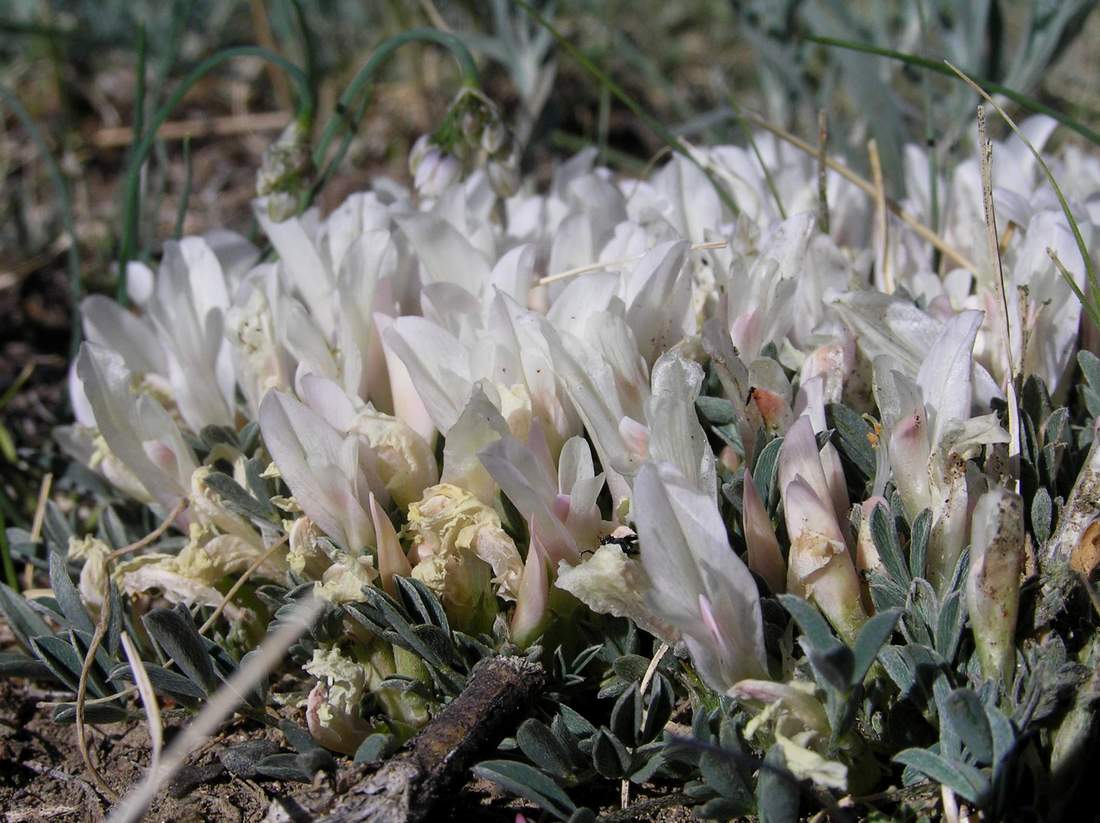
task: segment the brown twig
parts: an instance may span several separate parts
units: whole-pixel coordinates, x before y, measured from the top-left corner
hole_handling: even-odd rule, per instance
[[[881,279],[881,291],[891,295],[895,290],[892,261],[889,252],[889,224],[887,216],[887,201],[880,157],[876,141],[872,138],[868,143],[868,155],[874,189],[875,215],[875,236],[879,265],[878,275]]]
[[[1010,438],[1009,457],[1016,494],[1020,492],[1020,472],[1019,461],[1021,450],[1021,437],[1019,413],[1015,389],[1016,364],[1012,349],[1011,316],[1007,300],[1004,271],[999,244],[993,196],[992,171],[992,145],[987,136],[984,107],[979,105],[977,109],[977,122],[979,139],[980,167],[987,244],[991,265],[995,265],[995,284],[1003,316],[1003,324],[1005,355],[1007,369],[1004,378]],[[1021,359],[1024,353],[1021,347]]]
[[[939,235],[891,200],[886,199],[886,208],[908,226],[917,234],[936,248],[945,256],[950,258],[959,266],[975,274],[979,273],[978,267],[963,254],[951,246]],[[751,112],[743,111],[741,114],[755,125],[771,133],[782,140],[810,155],[816,157],[818,153],[816,147],[782,128]],[[875,188],[873,184],[843,164],[831,158],[825,158],[827,166],[870,196],[875,196]]]
[[[196,139],[207,137],[230,136],[252,133],[280,131],[293,119],[289,110],[231,115],[199,119],[187,119],[165,123],[158,131],[158,140],[175,141],[187,138]],[[131,127],[113,127],[97,130],[91,137],[92,144],[99,149],[123,148],[131,144],[134,136]]]
[[[31,542],[37,544],[41,539],[45,514],[53,479],[52,473],[48,473],[42,478],[31,530]],[[24,573],[24,589],[30,589],[33,584],[33,575],[34,567],[32,563],[27,563]]]
[[[93,781],[102,792],[113,802],[118,801],[118,795],[106,781],[96,766],[87,747],[87,742],[84,715],[88,681],[92,667],[95,663],[95,657],[105,635],[110,617],[111,597],[104,596],[96,626],[83,663],[76,696],[75,721],[78,748],[86,768]]]
[[[336,806],[320,819],[321,823],[412,823],[428,819],[433,806],[445,796],[456,780],[464,776],[474,756],[514,727],[516,719],[545,684],[547,675],[541,665],[518,658],[495,657],[484,661],[474,669],[464,690],[399,753],[378,767],[368,767],[360,780],[340,795]]]
[[[675,792],[663,796],[647,799],[636,803],[628,807],[602,815],[597,818],[597,823],[624,823],[652,813],[662,809],[677,807],[689,807],[695,805],[695,801],[687,795],[679,792]]]
[[[254,561],[238,578],[209,617],[198,630],[201,635],[211,628],[235,595],[256,570],[274,554],[288,539],[289,535],[285,535],[278,540],[263,554]]]
[[[828,131],[828,124],[827,113],[825,109],[820,109],[818,115],[818,225],[822,234],[828,235],[830,231],[830,220],[827,191]]]
[[[189,499],[184,496],[156,529],[137,541],[112,552],[108,556],[108,561],[113,561],[121,557],[144,548],[157,541],[170,527],[188,505]]]

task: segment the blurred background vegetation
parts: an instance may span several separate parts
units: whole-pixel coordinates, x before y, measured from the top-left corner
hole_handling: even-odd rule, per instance
[[[230,46],[260,44],[303,67],[318,100],[317,124],[324,123],[353,75],[383,40],[416,26],[435,26],[461,36],[478,60],[486,90],[503,107],[524,147],[523,169],[545,181],[553,159],[595,144],[609,166],[637,174],[665,143],[556,44],[552,36],[509,0],[7,0],[0,7],[0,87],[6,92],[0,120],[0,513],[9,525],[25,521],[33,510],[40,473],[50,467],[49,429],[67,416],[64,388],[74,291],[111,291],[121,229],[122,182],[135,131],[200,60]],[[938,61],[946,58],[973,75],[1031,96],[1094,129],[1100,129],[1100,23],[1091,0],[560,0],[536,5],[572,45],[607,73],[672,133],[690,142],[745,142],[745,130],[733,114],[747,110],[816,143],[819,111],[829,114],[829,150],[864,170],[870,137],[878,144],[888,194],[903,197],[902,146],[908,141],[928,145],[943,169],[972,150],[974,95],[958,81],[891,59],[826,45],[810,38],[838,38]],[[265,148],[293,116],[294,88],[285,75],[252,57],[226,62],[192,88],[164,125],[143,173],[138,256],[154,259],[165,239],[218,226],[250,232],[255,173]],[[407,151],[415,137],[436,127],[459,85],[450,55],[429,45],[404,47],[386,69],[340,171],[318,201],[325,211],[379,173],[405,180]],[[20,102],[39,131],[37,143],[10,103]],[[68,190],[71,209],[59,195],[59,182]],[[1064,128],[1057,139],[1082,140]]]

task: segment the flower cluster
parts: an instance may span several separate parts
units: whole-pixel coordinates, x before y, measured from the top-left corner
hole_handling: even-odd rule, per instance
[[[561,164],[543,192],[515,179],[513,150],[489,102],[473,95],[457,104],[450,132],[418,143],[410,161],[413,191],[382,179],[323,218],[315,209],[294,215],[269,180],[254,208],[273,255],[226,231],[168,242],[156,272],[137,262],[129,267],[130,310],[98,295],[83,302],[84,343],[69,380],[77,423],[57,432],[64,449],[131,498],[177,516],[188,539],[179,553],[141,553],[110,572],[127,593],[152,592],[185,604],[218,605],[226,581],[259,561],[259,579],[313,583],[315,593],[335,604],[362,602],[371,586],[395,594],[395,579],[412,577],[438,595],[452,627],[473,636],[495,632],[523,650],[590,612],[628,618],[689,659],[703,686],[759,711],[749,734],[781,741],[789,769],[832,789],[846,786],[848,764],[818,690],[767,637],[762,599],[791,593],[813,604],[849,646],[882,608],[872,583],[892,562],[873,535],[877,518],[927,524],[926,564],[920,573],[943,598],[961,573],[983,673],[1010,684],[1023,552],[1022,504],[1009,467],[1020,446],[1005,411],[1011,385],[1035,376],[1057,397],[1067,394],[1082,307],[1045,250],[1052,246],[1080,287],[1086,278],[1066,219],[1017,138],[994,147],[1003,285],[989,256],[977,164],[964,163],[939,182],[947,256],[894,216],[876,237],[874,202],[837,174],[826,177],[829,233],[820,230],[816,161],[762,134],[755,153],[732,145],[690,150],[643,180],[617,179],[587,150]],[[317,650],[305,670],[316,682],[305,703],[310,731],[330,748],[351,752],[372,730],[364,701],[411,728],[427,719],[422,701],[379,684],[396,673],[415,681],[425,676],[404,652],[357,625],[343,642]],[[1100,238],[1100,164],[1069,150],[1055,159],[1086,245]],[[262,523],[241,515],[209,480],[217,471],[252,489],[257,475],[272,488],[273,517]],[[928,157],[909,146],[907,213],[928,224]],[[838,405],[865,428],[862,469],[838,448]],[[71,555],[87,559],[80,590],[95,607],[105,569],[94,546],[78,544]],[[257,427],[263,443],[255,453],[226,441],[199,451],[201,433]],[[1055,123],[1036,117],[1024,129],[1041,144]]]

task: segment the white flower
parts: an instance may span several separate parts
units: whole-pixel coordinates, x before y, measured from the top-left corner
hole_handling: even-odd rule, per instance
[[[645,598],[655,616],[679,630],[703,681],[713,689],[723,693],[741,679],[767,675],[762,619],[756,583],[748,569],[732,550],[716,503],[710,496],[694,488],[669,464],[646,463],[636,477],[632,510],[638,532],[642,563],[652,585]]]

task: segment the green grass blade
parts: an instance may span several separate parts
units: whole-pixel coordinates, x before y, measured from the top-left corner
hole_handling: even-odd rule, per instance
[[[957,75],[945,65],[937,61],[911,54],[869,44],[835,38],[812,35],[808,35],[803,39],[821,45],[855,51],[887,58],[953,78]],[[984,78],[977,77],[973,80],[993,93],[1002,95],[1028,110],[1049,116],[1081,135],[1094,144],[1100,145],[1100,134],[1066,114],[1022,93]]]
[[[1100,281],[1092,258],[1081,234],[1079,226],[1060,187],[1040,153],[1021,131],[1015,122],[992,98],[978,83],[956,67],[945,61],[945,65],[955,74],[962,79],[993,107],[1025,145],[1037,162],[1054,191],[1072,232],[1084,265],[1089,286],[1088,300],[1083,300],[1083,307],[1095,319],[1100,311]],[[1073,290],[1081,297],[1080,289]]]
[[[155,142],[157,133],[193,86],[206,75],[226,61],[239,57],[257,57],[271,63],[286,72],[294,83],[299,93],[297,120],[307,125],[312,123],[314,111],[314,96],[307,77],[300,67],[278,54],[258,46],[242,46],[222,50],[200,62],[179,84],[171,96],[154,114],[140,141],[133,150],[126,173],[123,206],[123,235],[120,243],[117,300],[123,304],[127,303],[126,282],[126,267],[135,256],[137,215],[140,204],[140,181],[141,169]]]

